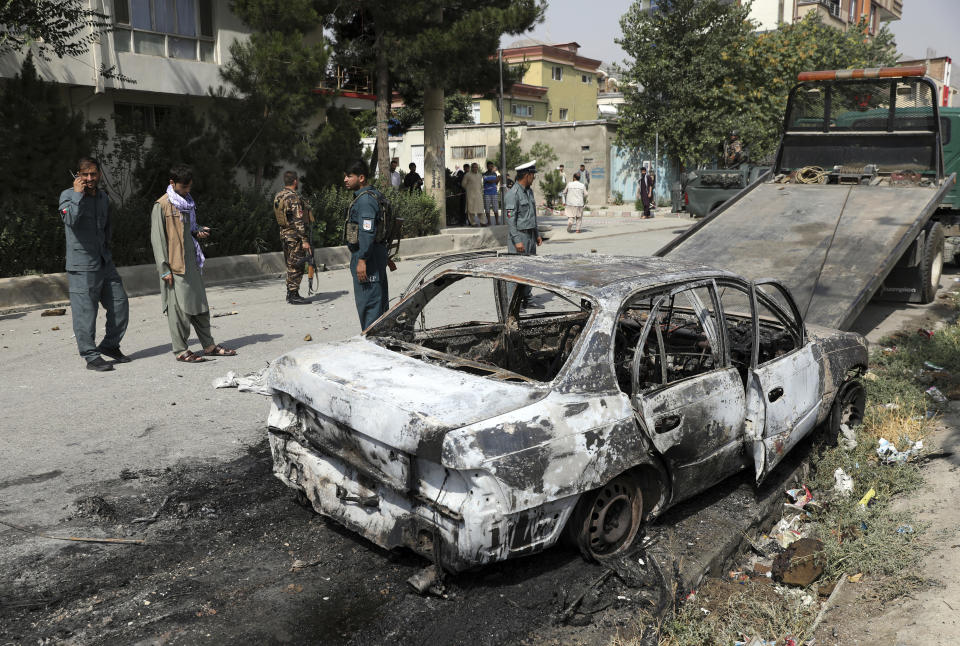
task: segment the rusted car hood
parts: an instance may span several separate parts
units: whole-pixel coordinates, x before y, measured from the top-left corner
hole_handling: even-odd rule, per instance
[[[438,456],[444,435],[447,431],[497,416],[543,399],[548,393],[548,389],[527,384],[502,382],[427,363],[387,349],[362,337],[356,337],[345,342],[305,346],[283,355],[273,362],[267,375],[267,386],[290,396],[342,425],[407,453]]]

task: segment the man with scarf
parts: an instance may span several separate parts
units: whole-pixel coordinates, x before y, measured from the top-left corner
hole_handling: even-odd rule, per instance
[[[209,237],[209,228],[197,226],[195,204],[190,194],[193,179],[191,168],[179,164],[170,170],[167,192],[155,202],[151,215],[151,243],[161,281],[162,310],[167,314],[169,330],[176,359],[183,362],[205,362],[204,355],[235,356],[236,352],[215,343],[211,333],[210,314],[201,273],[205,259],[199,241]],[[202,353],[191,353],[187,345],[191,324],[203,346]]]

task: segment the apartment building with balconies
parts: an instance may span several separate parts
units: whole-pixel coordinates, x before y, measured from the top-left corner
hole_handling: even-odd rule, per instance
[[[841,29],[845,29],[861,20],[866,20],[870,34],[877,34],[883,23],[902,19],[903,0],[754,0],[750,9],[750,17],[758,24],[758,29],[766,31],[776,29],[779,24],[790,24],[801,19],[811,11],[819,14],[824,23]]]

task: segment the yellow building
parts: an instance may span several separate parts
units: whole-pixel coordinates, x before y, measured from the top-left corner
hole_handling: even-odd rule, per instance
[[[511,121],[569,122],[598,119],[597,96],[601,79],[600,60],[583,57],[578,54],[579,44],[574,42],[556,45],[536,45],[503,49],[504,66],[524,70],[521,81],[504,93],[504,120]],[[499,120],[496,99],[476,97],[473,104],[474,123],[491,123]]]

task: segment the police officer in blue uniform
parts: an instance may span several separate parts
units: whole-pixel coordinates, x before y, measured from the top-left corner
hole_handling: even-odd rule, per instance
[[[505,196],[504,207],[508,228],[508,254],[536,255],[536,249],[542,242],[537,223],[535,198],[532,186],[536,172],[535,160],[516,167],[516,180]],[[525,305],[529,304],[531,286],[522,286],[522,300]]]
[[[386,311],[389,303],[387,269],[389,263],[387,245],[376,241],[380,212],[379,191],[367,185],[368,169],[364,161],[357,161],[345,173],[344,184],[347,189],[354,191],[355,198],[349,209],[345,229],[348,248],[351,252],[350,270],[353,277],[355,300],[362,329],[366,329]]]

